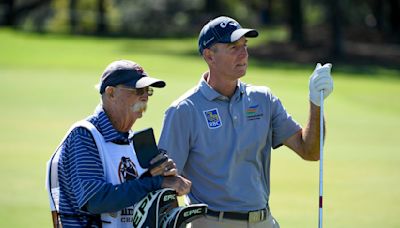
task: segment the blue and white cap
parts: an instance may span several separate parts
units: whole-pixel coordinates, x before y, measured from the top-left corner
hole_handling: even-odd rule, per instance
[[[148,75],[140,65],[132,61],[128,60],[117,60],[108,65],[101,76],[99,86],[98,84],[100,94],[103,94],[107,86],[115,86],[121,84],[131,88],[143,88],[149,86],[161,88],[167,84],[164,81],[156,78],[150,77]]]
[[[243,36],[248,37],[257,37],[258,33],[255,29],[243,28],[240,25],[237,21],[229,17],[224,16],[220,16],[212,20],[205,25],[200,32],[198,40],[199,50],[200,54],[202,54],[204,49],[209,48],[216,43],[230,43],[234,42],[238,40]]]

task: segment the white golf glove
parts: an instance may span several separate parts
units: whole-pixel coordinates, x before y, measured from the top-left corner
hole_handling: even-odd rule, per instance
[[[309,98],[311,102],[318,106],[320,106],[320,91],[324,89],[324,99],[329,96],[329,95],[333,90],[333,80],[331,76],[331,70],[332,64],[328,63],[323,65],[322,67],[320,63],[318,63],[314,71],[310,77],[309,82]]]

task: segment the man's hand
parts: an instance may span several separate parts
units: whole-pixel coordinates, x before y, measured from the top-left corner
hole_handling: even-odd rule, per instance
[[[151,169],[150,170],[150,174],[153,176],[161,175],[164,176],[176,176],[177,174],[176,164],[174,163],[172,159],[168,158],[168,159],[159,165]],[[158,161],[165,158],[166,155],[162,154],[161,154],[157,156],[150,161],[150,164],[154,164]]]
[[[324,100],[333,90],[333,80],[331,76],[331,70],[332,64],[328,63],[323,65],[322,67],[320,63],[318,63],[313,73],[310,77],[309,84],[309,95],[310,101],[314,104],[318,106],[320,106],[320,91],[324,89]]]
[[[181,176],[177,175],[173,176],[168,176],[164,177],[162,184],[162,188],[170,188],[174,189],[177,193],[178,196],[184,195],[190,192],[191,184],[193,183],[187,179]]]

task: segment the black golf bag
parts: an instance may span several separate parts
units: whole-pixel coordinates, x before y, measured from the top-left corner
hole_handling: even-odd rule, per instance
[[[133,227],[142,228],[183,228],[192,221],[206,214],[207,210],[207,204],[196,204],[185,206],[178,206],[177,193],[172,189],[166,188],[148,193],[141,201],[140,201],[134,206],[133,217]]]

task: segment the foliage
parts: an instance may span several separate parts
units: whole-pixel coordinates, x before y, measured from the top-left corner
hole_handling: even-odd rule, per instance
[[[121,31],[131,35],[142,37],[173,36],[178,37],[195,31],[199,28],[193,28],[192,25],[201,6],[201,1],[197,0],[140,0],[136,1],[122,1],[116,5],[121,15]]]

